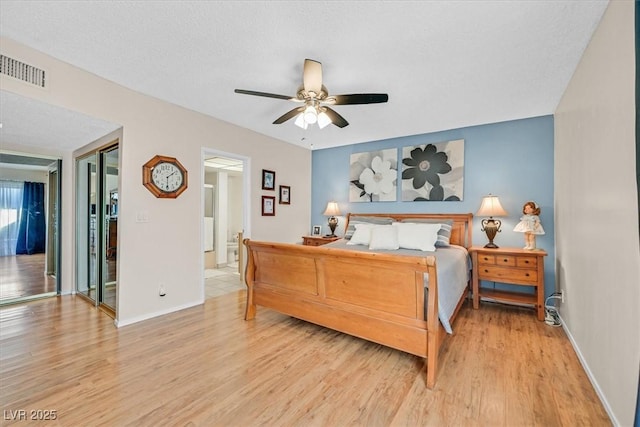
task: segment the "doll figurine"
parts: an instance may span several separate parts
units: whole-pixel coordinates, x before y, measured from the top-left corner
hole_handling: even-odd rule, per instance
[[[527,201],[523,207],[523,215],[520,219],[521,221],[514,227],[514,231],[519,232],[523,232],[525,237],[525,244],[524,249],[529,250],[536,250],[536,235],[541,235],[545,234],[539,218],[540,213],[540,209],[534,201]]]

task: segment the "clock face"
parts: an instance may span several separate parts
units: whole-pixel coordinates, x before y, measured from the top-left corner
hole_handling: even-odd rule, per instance
[[[178,168],[176,164],[168,162],[160,162],[152,169],[152,180],[158,189],[166,193],[172,193],[179,189],[183,183],[183,176],[182,171]]]
[[[142,183],[153,195],[159,198],[174,199],[187,189],[188,179],[188,172],[176,158],[166,156],[156,155],[142,166]]]

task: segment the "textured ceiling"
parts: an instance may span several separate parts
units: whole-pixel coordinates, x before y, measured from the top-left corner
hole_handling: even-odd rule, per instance
[[[119,128],[118,125],[55,106],[50,105],[19,95],[5,91],[0,91],[0,118],[3,124],[0,134],[0,143],[4,142],[20,146],[43,147],[54,147],[61,150],[70,151],[87,144]]]
[[[284,141],[316,149],[542,115],[553,113],[607,5],[606,1],[276,1],[0,1],[0,34],[132,89],[186,107]],[[368,92],[389,93],[387,104],[335,106],[335,110],[351,124],[342,129],[336,127],[300,129],[291,120],[278,126],[271,122],[296,105],[288,101],[234,94],[235,87],[293,96],[301,82],[304,58],[322,61],[325,86],[332,95]]]

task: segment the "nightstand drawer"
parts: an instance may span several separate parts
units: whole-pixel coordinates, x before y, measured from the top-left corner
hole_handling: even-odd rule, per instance
[[[536,268],[537,266],[537,258],[532,256],[532,257],[521,256],[517,258],[516,262],[516,266],[519,267],[525,267]]]
[[[500,255],[496,256],[496,265],[503,266],[507,266],[511,267],[517,265],[517,258],[516,256],[506,255]]]
[[[495,265],[496,263],[496,259],[495,255],[487,255],[481,254],[479,255],[478,256],[478,264],[481,265]]]
[[[321,246],[335,241],[339,239],[339,237],[334,236],[334,237],[312,236],[303,236],[303,245],[310,246]]]
[[[530,285],[535,285],[538,279],[536,270],[524,269],[505,268],[498,266],[479,266],[478,271],[479,280],[486,280],[504,283],[508,283]]]

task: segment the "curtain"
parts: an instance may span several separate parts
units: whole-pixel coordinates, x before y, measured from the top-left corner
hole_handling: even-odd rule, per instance
[[[20,217],[20,223],[16,248],[16,254],[27,254],[44,253],[45,249],[46,223],[45,218],[44,191],[45,187],[43,183],[25,182],[24,186],[22,204],[22,211]]]
[[[23,193],[23,182],[0,180],[0,256],[10,256],[16,254],[16,247]]]

